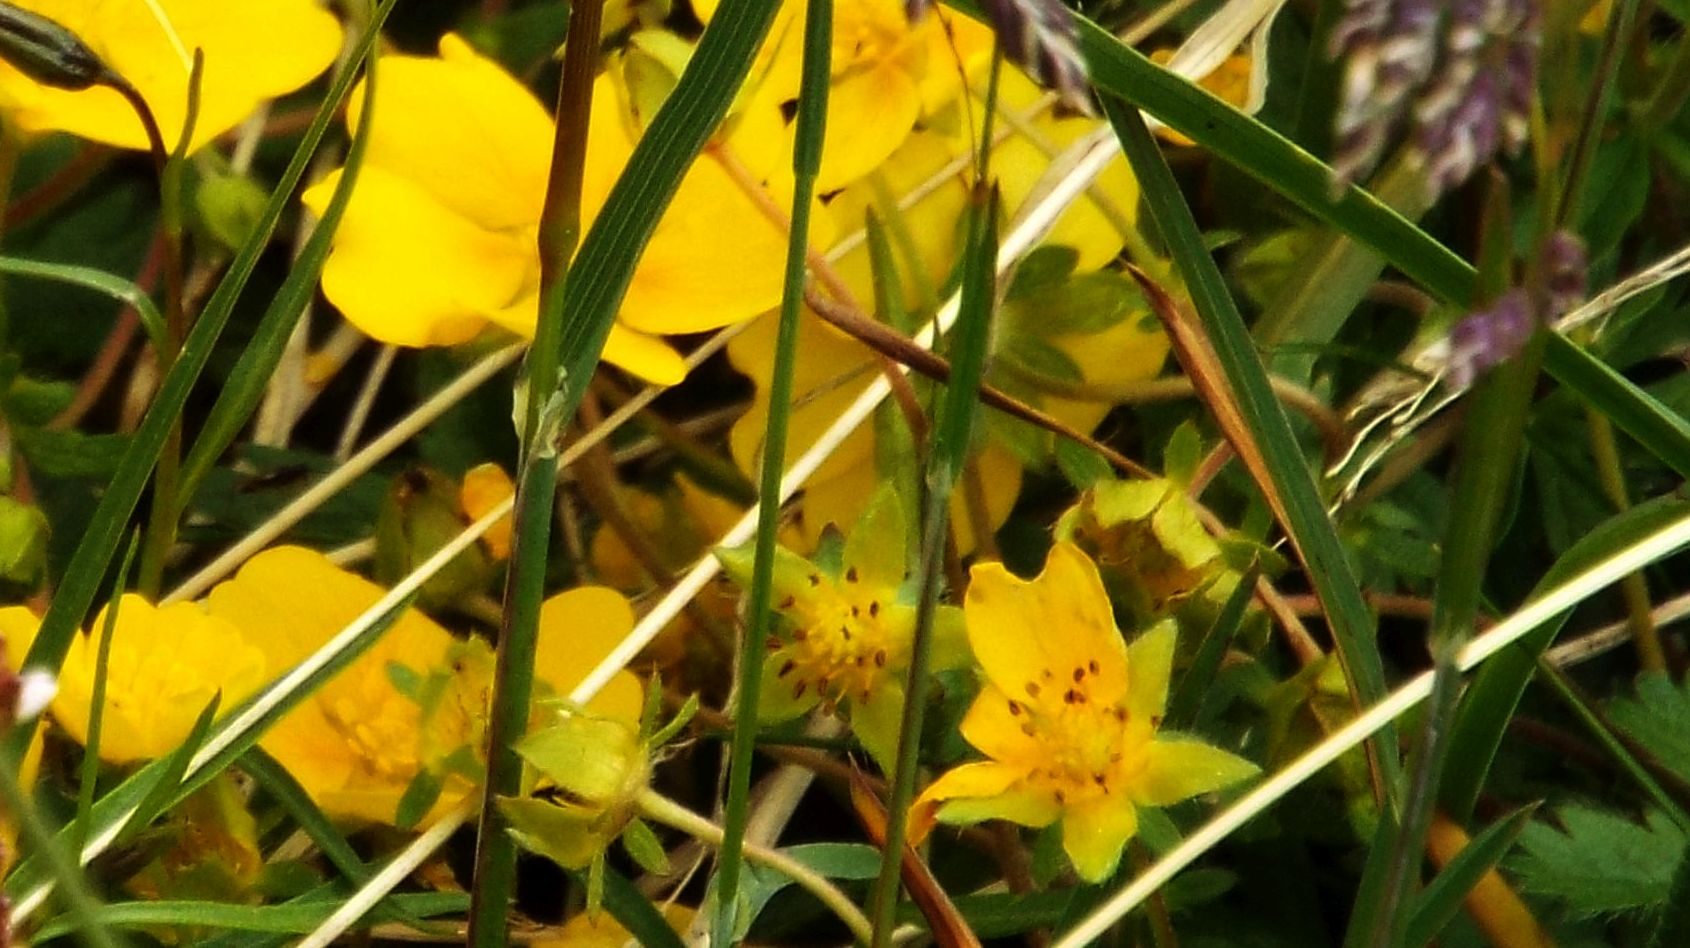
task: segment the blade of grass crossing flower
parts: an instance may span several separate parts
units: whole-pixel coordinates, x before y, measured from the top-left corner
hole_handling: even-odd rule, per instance
[[[1416,897],[1404,928],[1404,944],[1412,946],[1429,945],[1460,909],[1463,901],[1506,854],[1538,808],[1530,804],[1492,824],[1460,850]]]
[[[67,849],[78,854],[86,841],[81,834],[89,824],[89,817],[92,810],[99,766],[99,756],[109,675],[109,663],[122,597],[138,547],[139,536],[133,533],[116,577],[113,595],[108,605],[97,654],[83,758],[79,772],[76,817],[71,825],[78,830],[71,834]]]
[[[327,207],[295,259],[289,273],[260,320],[252,338],[238,358],[183,463],[178,482],[175,517],[178,521],[203,479],[246,424],[262,398],[289,339],[315,292],[335,232],[351,198],[375,122],[364,118],[351,139],[342,173]],[[365,62],[362,115],[371,116],[375,107],[377,52],[373,46]]]
[[[914,797],[922,728],[927,702],[935,619],[943,585],[950,496],[967,463],[996,301],[999,195],[988,174],[992,118],[1003,57],[1001,46],[995,48],[983,115],[978,168],[968,214],[957,321],[949,337],[952,372],[940,408],[925,471],[921,529],[920,584],[895,763],[887,806],[887,823],[881,866],[871,901],[875,948],[890,946],[895,923],[909,810]]]
[[[118,830],[117,838],[119,842],[132,838],[172,805],[187,795],[173,792],[181,787],[194,758],[208,737],[220,703],[220,695],[213,698],[200,712],[184,742],[163,759],[164,765],[161,774]]]
[[[685,944],[670,925],[661,912],[635,885],[614,870],[607,868],[602,872],[603,884],[602,907],[634,938],[634,943],[646,948],[684,948]],[[585,888],[586,881],[578,875],[577,881]]]
[[[826,132],[827,102],[830,82],[833,15],[833,0],[807,0],[793,154],[794,188],[770,395],[770,408],[763,440],[753,569],[743,635],[737,651],[735,716],[716,878],[716,914],[712,921],[712,944],[733,944],[740,884],[763,667],[764,641],[770,633],[773,571],[794,381],[800,313],[804,292],[810,213]]]
[[[381,25],[397,0],[385,0],[374,12],[351,58],[336,76],[253,229],[199,315],[171,369],[161,383],[153,403],[125,451],[61,579],[32,646],[23,667],[56,673],[99,587],[129,519],[180,414],[262,252],[266,248],[310,160],[373,45]],[[16,749],[27,744],[32,728],[19,726],[10,741]]]
[[[1475,386],[1464,426],[1446,533],[1435,587],[1428,643],[1434,666],[1433,688],[1408,769],[1410,779],[1394,836],[1386,846],[1389,858],[1370,858],[1345,943],[1385,948],[1398,943],[1407,920],[1403,914],[1418,876],[1437,789],[1449,749],[1448,735],[1460,700],[1460,675],[1455,660],[1474,635],[1485,577],[1502,511],[1506,508],[1523,443],[1523,435],[1542,358],[1544,334],[1540,333],[1524,352],[1491,372]],[[1505,292],[1512,268],[1510,201],[1507,186],[1494,177],[1484,212],[1481,278],[1487,300]],[[1487,301],[1476,299],[1468,303],[1475,308]]]
[[[58,883],[67,903],[67,924],[82,943],[97,948],[115,948],[120,943],[99,920],[100,902],[88,885],[77,863],[62,846],[63,834],[55,834],[29,796],[28,790],[19,783],[19,758],[7,747],[0,747],[0,806],[16,824],[21,838],[26,841],[35,854],[33,859],[45,861],[47,870]]]
[[[252,747],[242,754],[237,763],[238,767],[252,778],[261,790],[277,802],[297,826],[309,836],[323,856],[353,885],[362,885],[372,876],[371,870],[293,776],[271,756],[258,747]]]
[[[1288,422],[1274,393],[1247,330],[1166,163],[1137,110],[1107,95],[1102,105],[1142,186],[1146,203],[1184,279],[1249,431],[1253,434],[1286,515],[1285,528],[1326,611],[1336,648],[1358,702],[1365,706],[1380,700],[1385,694],[1384,672],[1374,636],[1374,622]],[[1372,746],[1385,796],[1394,797],[1399,769],[1391,727],[1386,727]]]
[[[161,812],[179,803],[252,747],[267,729],[367,649],[399,616],[422,581],[418,579],[408,585],[401,584],[354,624],[213,726],[179,780],[170,780],[175,755],[148,764],[96,802],[91,813],[91,823],[83,834],[88,841],[79,855],[84,864],[117,842],[144,808]],[[39,907],[55,883],[33,858],[19,865],[6,880],[7,893],[14,899],[14,920],[21,921]],[[459,554],[468,543],[449,545],[429,561],[447,561]]]

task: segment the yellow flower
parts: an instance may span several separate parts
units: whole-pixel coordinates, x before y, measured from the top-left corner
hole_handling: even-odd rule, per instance
[[[478,753],[492,666],[485,644],[459,641],[416,609],[405,610],[371,647],[271,729],[260,744],[294,775],[330,817],[394,823],[400,798],[420,772],[463,746]],[[279,547],[261,553],[209,594],[209,612],[237,627],[268,656],[271,669],[278,672],[299,663],[381,598],[382,588],[334,565],[319,552],[297,547]],[[612,591],[587,588],[563,593],[544,604],[537,673],[551,690],[565,690],[578,682],[633,624],[627,603]],[[595,705],[607,713],[638,715],[640,686],[626,674],[613,681]],[[449,773],[430,817],[438,816],[472,789],[469,779]],[[401,689],[400,683],[426,681],[438,673],[447,676],[441,694],[427,703]]]
[[[834,7],[827,128],[817,186],[821,193],[837,190],[881,167],[926,116],[949,103],[961,88],[966,70],[991,49],[991,31],[976,21],[935,9],[914,25],[909,21],[903,0],[843,0]],[[752,89],[745,113],[789,111],[799,92],[806,4],[800,0],[783,3],[753,69]],[[790,128],[786,136],[766,142],[770,146],[747,156],[755,167],[788,159],[792,142]],[[694,9],[707,23],[718,4],[713,0],[695,0]]]
[[[205,51],[200,107],[190,149],[196,149],[237,125],[262,101],[299,89],[331,64],[341,45],[340,23],[313,0],[107,0],[18,0],[18,6],[56,21],[78,35],[113,70],[133,84],[154,112],[168,147],[174,147],[185,120],[191,58],[195,48]],[[126,100],[106,87],[71,92],[41,85],[7,64],[0,64],[0,108],[9,127],[28,133],[61,131],[124,148],[148,148],[143,127]]]
[[[244,641],[239,629],[190,602],[157,608],[138,595],[126,593],[121,600],[110,649],[99,756],[109,763],[122,764],[164,756],[179,746],[212,699],[220,695],[219,714],[225,713],[263,684],[268,670],[264,654]],[[59,674],[58,689],[50,706],[55,721],[78,743],[86,743],[100,641],[104,636],[106,609],[94,621],[95,634],[75,636]],[[7,655],[15,662],[25,655],[38,630],[40,620],[23,607],[0,608],[0,632],[7,644]]]
[[[1081,878],[1096,883],[1113,873],[1125,844],[1137,831],[1139,807],[1161,807],[1238,782],[1258,771],[1251,762],[1194,739],[1158,733],[1167,696],[1176,635],[1172,623],[1159,623],[1128,645],[1123,642],[1095,566],[1075,546],[1063,543],[1053,548],[1043,573],[1033,581],[1018,580],[997,563],[975,566],[965,604],[969,640],[987,680],[961,725],[961,734],[991,760],[961,765],[938,778],[917,801],[918,828],[925,828],[935,814],[940,822],[966,824],[996,818],[1038,828],[1062,820],[1064,847]]]
[[[490,323],[532,337],[538,308],[537,226],[546,188],[553,135],[553,123],[537,98],[495,63],[476,54],[461,38],[448,34],[440,43],[440,57],[395,56],[384,58],[368,154],[323,274],[323,291],[352,323],[376,339],[403,346],[451,345],[469,340]],[[778,302],[786,238],[712,161],[692,166],[642,257],[604,351],[607,360],[651,381],[672,385],[686,374],[680,356],[659,338],[662,334],[706,331],[746,319]],[[606,75],[595,82],[582,196],[584,225],[598,214],[639,135],[613,77]],[[304,193],[304,203],[320,213],[332,193],[338,171]],[[348,106],[348,124],[358,126],[362,91],[355,91]]]
[[[769,724],[790,720],[820,705],[830,714],[842,708],[863,745],[888,773],[895,759],[915,622],[915,608],[899,596],[907,573],[908,532],[897,494],[888,486],[879,492],[848,538],[834,569],[804,559],[782,547],[776,547],[773,577],[773,600],[783,620],[781,633],[769,638],[758,707],[760,717]],[[968,653],[955,607],[941,607],[936,620],[932,669],[938,671],[965,665]],[[716,553],[729,574],[742,585],[749,586],[754,550],[748,546]]]

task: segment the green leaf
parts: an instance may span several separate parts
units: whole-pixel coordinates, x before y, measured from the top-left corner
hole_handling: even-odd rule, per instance
[[[670,872],[669,860],[661,842],[649,826],[642,820],[636,817],[625,826],[621,839],[623,847],[639,866],[648,873],[662,875]]]
[[[76,478],[105,479],[113,476],[134,439],[127,434],[91,434],[72,429],[27,428],[15,430],[15,440],[32,471],[55,478]]]
[[[1654,912],[1664,905],[1671,892],[1674,873],[1690,838],[1659,810],[1649,810],[1642,824],[1622,815],[1579,805],[1568,805],[1555,812],[1562,829],[1555,829],[1538,820],[1525,827],[1520,836],[1521,855],[1509,862],[1525,891],[1558,899],[1576,916],[1597,916],[1631,912]]]
[[[375,123],[362,120],[348,149],[341,176],[324,212],[297,255],[287,278],[272,298],[252,337],[227,377],[181,468],[176,502],[178,519],[216,461],[240,433],[262,399],[301,316],[317,291],[319,277],[329,254],[332,240],[352,196]],[[364,115],[370,115],[376,99],[375,57],[369,58],[362,107]]]
[[[90,267],[20,259],[14,257],[0,256],[0,274],[12,275],[61,282],[93,289],[133,308],[148,337],[155,345],[162,344],[165,337],[165,328],[162,316],[150,296],[133,283],[99,269]]]
[[[1102,271],[1070,277],[1062,281],[1038,286],[1018,297],[1012,296],[1003,306],[1002,318],[1005,332],[1034,334],[1047,338],[1070,335],[1089,335],[1102,332],[1115,326],[1132,314],[1146,312],[1147,305],[1142,292],[1133,281],[1114,272]],[[1020,287],[1022,282],[1018,274],[1015,286]]]
[[[1609,703],[1608,714],[1613,723],[1625,731],[1664,766],[1685,780],[1690,780],[1690,681],[1676,686],[1664,672],[1644,672],[1637,677],[1635,698],[1616,697]]]

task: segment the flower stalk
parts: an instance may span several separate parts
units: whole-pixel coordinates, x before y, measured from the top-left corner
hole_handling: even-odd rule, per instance
[[[541,259],[541,313],[520,385],[527,386],[526,408],[522,422],[522,465],[513,518],[513,558],[507,576],[488,731],[487,776],[481,808],[467,942],[478,948],[499,948],[506,943],[509,903],[514,896],[517,847],[496,804],[499,797],[520,794],[523,763],[514,746],[527,726],[534,683],[534,669],[558,474],[557,441],[566,422],[562,415],[563,306],[560,301],[581,228],[581,187],[604,0],[585,0],[572,6],[559,93],[552,162],[537,240]]]

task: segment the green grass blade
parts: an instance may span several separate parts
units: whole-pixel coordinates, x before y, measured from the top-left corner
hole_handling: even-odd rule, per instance
[[[371,118],[375,106],[377,51],[373,46],[365,61],[362,120],[349,145],[342,173],[324,213],[298,254],[289,273],[260,320],[252,338],[238,358],[180,469],[176,501],[178,518],[191,502],[193,493],[222,454],[237,437],[263,397],[289,339],[314,294],[335,233],[351,197],[374,126]]]
[[[1288,421],[1270,383],[1248,331],[1165,160],[1137,111],[1116,98],[1104,97],[1104,109],[1141,184],[1148,207],[1181,274],[1234,393],[1244,422],[1257,437],[1266,466],[1285,508],[1286,529],[1327,612],[1335,645],[1359,702],[1365,706],[1377,702],[1386,694],[1383,667],[1374,636],[1374,621]],[[1386,728],[1372,741],[1387,796],[1395,793],[1399,768],[1393,728]]]
[[[780,522],[781,482],[785,467],[799,328],[804,292],[811,209],[825,139],[834,13],[832,0],[807,0],[793,155],[794,187],[770,393],[770,405],[763,440],[753,565],[745,623],[738,654],[734,731],[730,744],[726,797],[716,879],[716,916],[712,921],[713,943],[731,945],[738,922],[743,855],[763,671],[764,641],[771,631],[772,575]]]
[[[1468,686],[1450,738],[1450,758],[1440,788],[1441,807],[1459,824],[1469,819],[1506,730],[1524,690],[1536,672],[1537,659],[1549,645],[1568,617],[1564,613],[1539,626],[1509,649],[1491,659]],[[1690,513],[1690,500],[1669,496],[1642,503],[1601,523],[1558,559],[1536,586],[1535,596]]]
[[[1563,336],[1553,333],[1547,344],[1544,366],[1559,381],[1578,393],[1585,403],[1602,414],[1680,476],[1690,479],[1690,421]]]
[[[379,29],[396,0],[385,0],[373,14],[349,61],[335,78],[252,231],[195,322],[172,369],[163,380],[152,405],[134,435],[62,577],[23,667],[57,672],[98,589],[126,525],[199,376],[206,365],[244,287],[272,236],[323,135],[350,89],[360,65],[374,45]],[[29,739],[29,728],[19,728],[11,740],[19,747]]]
[[[1488,827],[1471,841],[1440,871],[1417,897],[1406,922],[1404,944],[1414,946],[1430,944],[1460,909],[1463,900],[1484,875],[1499,863],[1536,811],[1536,805],[1523,807]]]
[[[100,918],[101,906],[96,895],[90,890],[77,862],[64,847],[65,835],[63,831],[55,833],[19,781],[19,762],[8,747],[0,747],[0,806],[17,827],[20,837],[34,851],[31,862],[44,862],[45,873],[57,881],[69,905],[65,923],[67,932],[74,932],[81,942],[95,948],[115,948],[119,943]]]
[[[278,762],[261,748],[253,747],[245,750],[236,765],[251,777],[260,788],[280,805],[298,828],[306,833],[331,865],[353,885],[362,885],[371,877],[372,871],[294,777]]]
[[[139,534],[133,534],[118,571],[115,589],[108,605],[97,654],[82,760],[78,776],[76,817],[72,825],[81,828],[88,826],[93,804],[100,762],[99,758],[108,688],[110,655],[115,635],[122,597],[139,544]],[[86,840],[73,834],[67,847],[70,852],[80,852]]]
[[[1201,642],[1191,662],[1168,701],[1163,725],[1172,731],[1191,727],[1197,719],[1204,694],[1212,683],[1232,639],[1244,617],[1247,608],[1253,598],[1260,573],[1260,564],[1256,563],[1242,576],[1237,587],[1228,598]]]
[[[638,888],[620,874],[607,867],[603,872],[603,907],[634,938],[634,942],[644,948],[684,948],[685,944],[670,925],[661,912]],[[578,878],[584,890],[586,882],[584,878]]]
[[[157,345],[164,339],[165,327],[162,314],[150,296],[134,283],[99,269],[84,266],[29,260],[0,255],[0,274],[28,277],[59,282],[95,290],[133,308],[150,341]]]
[[[188,926],[218,928],[251,933],[298,934],[309,932],[340,903],[331,893],[323,893],[324,897],[267,906],[256,906],[208,901],[136,901],[107,905],[97,913],[97,920],[109,927],[138,929],[156,926]],[[465,893],[433,892],[403,894],[392,897],[394,907],[420,917],[448,915],[461,912],[468,906]],[[42,928],[37,938],[44,940],[67,933],[63,923],[56,920]]]

